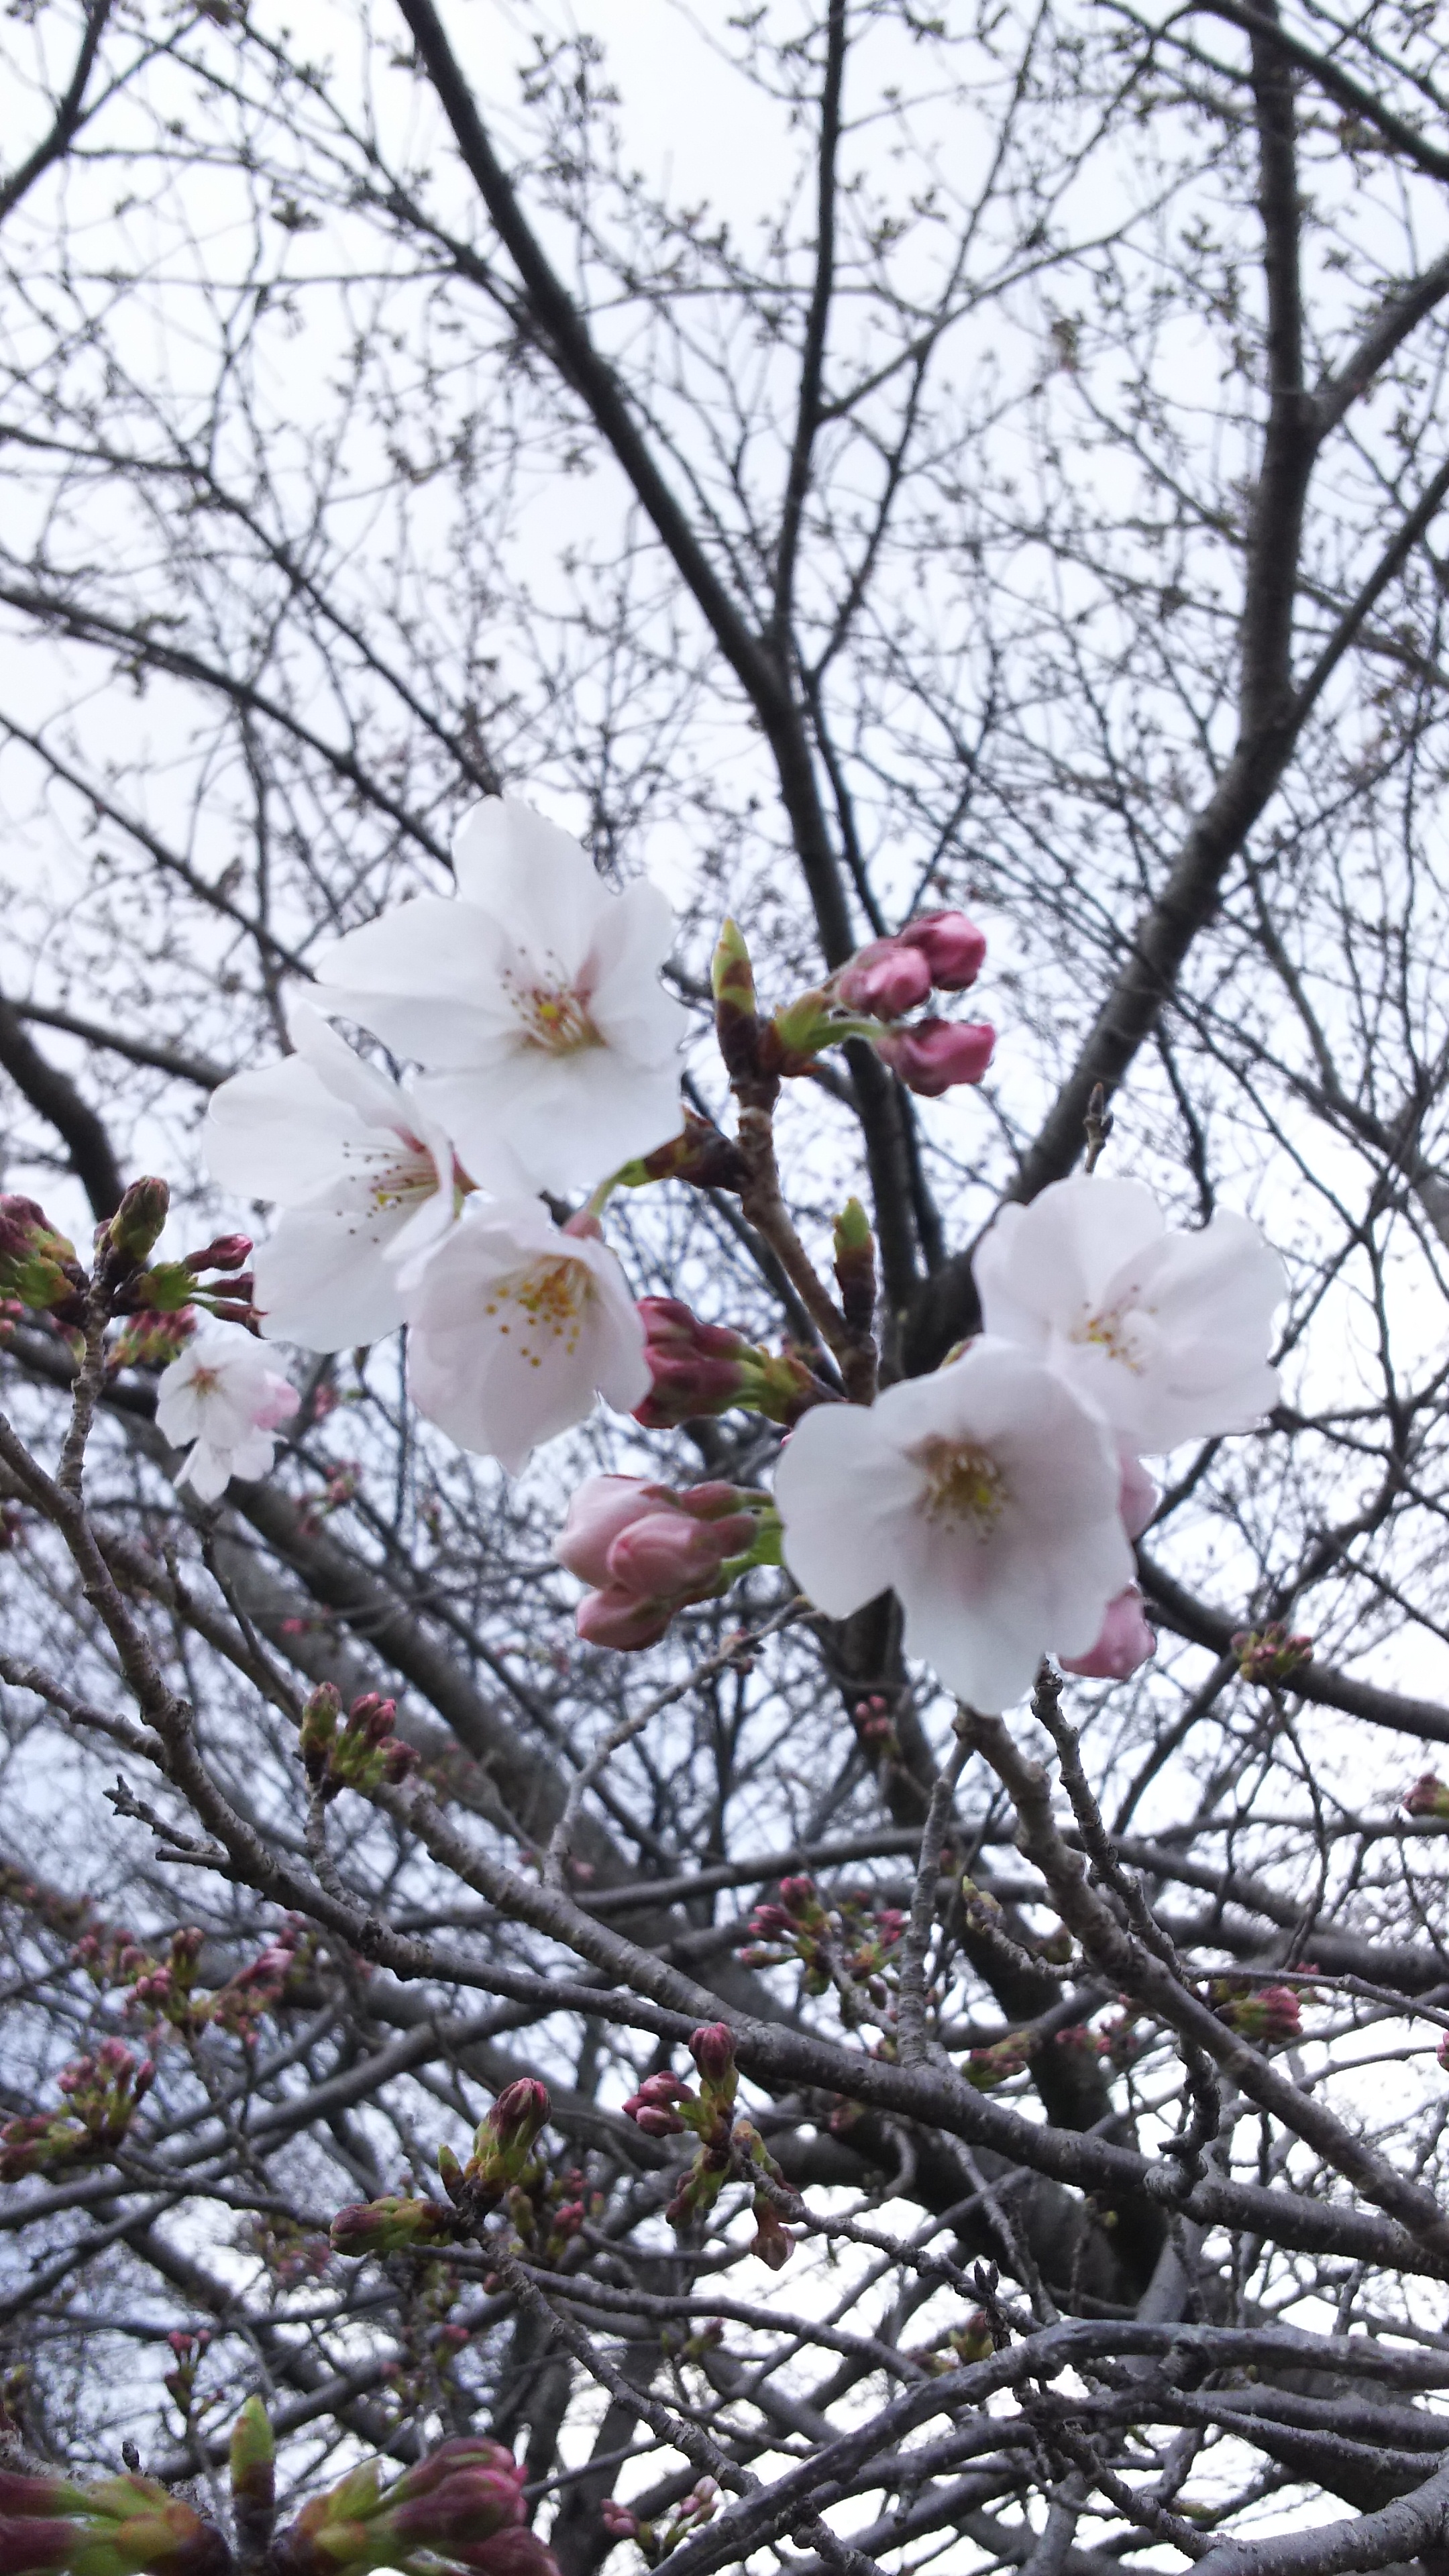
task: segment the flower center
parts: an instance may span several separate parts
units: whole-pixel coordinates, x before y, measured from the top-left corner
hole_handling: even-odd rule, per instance
[[[555,1055],[566,1055],[603,1044],[589,1014],[587,993],[565,983],[527,982],[509,973],[504,979],[515,1014],[522,1025],[524,1045]]]
[[[370,1182],[370,1195],[374,1208],[381,1214],[404,1205],[411,1200],[431,1196],[438,1187],[437,1174],[431,1158],[417,1140],[405,1137],[406,1153],[384,1164]]]
[[[487,1319],[506,1318],[496,1324],[500,1335],[514,1340],[521,1356],[532,1369],[542,1366],[545,1356],[572,1357],[577,1347],[580,1331],[594,1295],[594,1282],[586,1264],[568,1257],[556,1258],[545,1255],[521,1270],[496,1281],[484,1312]]]
[[[1142,1374],[1143,1362],[1138,1356],[1126,1302],[1124,1298],[1115,1307],[1089,1316],[1073,1328],[1070,1338],[1077,1345],[1097,1348],[1136,1374]]]
[[[994,1529],[1009,1498],[1007,1483],[999,1464],[981,1445],[969,1440],[953,1441],[935,1436],[920,1444],[912,1454],[925,1479],[924,1509],[927,1519],[967,1526],[984,1538]]]
[[[193,1395],[203,1400],[218,1393],[220,1389],[219,1371],[212,1367],[198,1365],[192,1374],[191,1385]]]

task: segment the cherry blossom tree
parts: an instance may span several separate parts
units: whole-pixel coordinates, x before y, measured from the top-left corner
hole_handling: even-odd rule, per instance
[[[1104,2576],[1122,2563],[1244,2576],[1447,2565],[1444,1885],[1446,1083],[1443,691],[1444,46],[1434,12],[1381,1],[927,10],[908,0],[773,0],[743,9],[397,0],[28,0],[5,21],[0,579],[3,1635],[6,2044],[0,2070],[0,2570],[556,2575],[651,2565]]]

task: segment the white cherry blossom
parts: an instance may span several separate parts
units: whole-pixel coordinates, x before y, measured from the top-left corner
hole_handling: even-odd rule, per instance
[[[1267,1361],[1272,1314],[1287,1292],[1282,1262],[1248,1219],[1221,1212],[1200,1232],[1172,1232],[1150,1189],[1132,1181],[1079,1177],[1052,1185],[1028,1206],[1007,1206],[977,1251],[974,1266],[986,1330],[1041,1356],[1099,1410],[1130,1451],[1165,1451],[1183,1440],[1244,1430],[1276,1403],[1279,1380]]]
[[[157,1386],[156,1421],[165,1438],[175,1446],[193,1444],[174,1481],[189,1485],[201,1501],[220,1498],[233,1475],[257,1479],[269,1470],[275,1453],[277,1428],[296,1412],[299,1398],[291,1382],[270,1368],[259,1344],[241,1327],[214,1322],[200,1328],[183,1353],[163,1371]]]
[[[621,1412],[630,1412],[650,1389],[644,1327],[617,1259],[596,1234],[557,1228],[538,1199],[526,1197],[489,1203],[471,1200],[451,1238],[409,1282],[409,1386],[418,1408],[465,1449],[497,1458],[511,1474],[520,1471],[535,1446],[586,1419],[599,1395]]]
[[[984,1711],[999,1712],[1026,1695],[1043,1654],[1085,1655],[1098,1639],[1108,1607],[1132,1578],[1133,1556],[1117,1510],[1122,1472],[1115,1442],[1100,1417],[1042,1362],[1000,1340],[982,1337],[936,1374],[892,1385],[870,1407],[822,1406],[806,1414],[786,1445],[774,1478],[786,1564],[819,1609],[839,1619],[891,1586],[904,1607],[906,1643],[959,1698]]]
[[[279,1203],[285,1212],[255,1256],[256,1300],[267,1336],[324,1352],[373,1342],[400,1326],[404,1313],[402,1270],[424,1257],[453,1223],[456,1202],[451,1145],[440,1127],[404,1089],[357,1057],[308,1001],[292,996],[286,1021],[297,1052],[274,1064],[233,1077],[212,1096],[204,1138],[213,1175],[229,1189]]]
[[[318,960],[327,1009],[361,1024],[426,1069],[419,1092],[450,1134],[478,1185],[502,1193],[587,1186],[676,1133],[680,1123],[677,1053],[688,1017],[658,980],[673,937],[673,916],[663,892],[645,880],[611,893],[576,840],[516,799],[488,799],[466,815],[455,840],[456,898],[420,897],[343,938]]]

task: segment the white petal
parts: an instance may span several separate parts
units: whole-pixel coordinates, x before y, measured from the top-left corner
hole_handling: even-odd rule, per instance
[[[1108,1284],[1123,1266],[1164,1233],[1165,1219],[1152,1193],[1141,1184],[1082,1176],[1048,1186],[1029,1206],[1004,1208],[975,1254],[973,1265],[987,1331],[1038,1347],[1048,1325],[1067,1333],[1105,1302]]]
[[[402,1090],[391,1078],[362,1060],[341,1038],[310,999],[294,989],[284,1004],[288,1030],[298,1054],[310,1065],[327,1091],[338,1101],[353,1110],[364,1125],[400,1133],[406,1124],[406,1106]]]
[[[453,858],[460,898],[492,916],[533,968],[572,984],[587,955],[598,918],[614,900],[579,843],[520,799],[486,799],[466,815],[454,839]]]
[[[658,975],[673,946],[675,924],[672,908],[661,888],[641,879],[611,900],[595,934],[589,965],[594,979],[589,1001],[592,1020],[610,1047],[622,1050],[640,1065],[666,1065],[673,1059],[688,1033],[689,1015],[682,1003],[663,988]]]
[[[257,1480],[269,1472],[275,1453],[276,1441],[269,1431],[256,1429],[236,1445],[230,1460],[230,1475],[244,1479]]]
[[[297,1204],[324,1189],[342,1167],[347,1143],[368,1132],[356,1112],[327,1089],[313,1066],[295,1055],[227,1080],[212,1096],[202,1137],[212,1175],[227,1189],[280,1204]]]
[[[517,1188],[518,1184],[561,1192],[594,1184],[631,1157],[645,1153],[678,1132],[681,1121],[678,1074],[674,1067],[640,1068],[600,1047],[555,1056],[540,1049],[520,1050],[506,1065],[482,1074],[451,1073],[422,1077],[418,1094],[452,1134],[466,1172],[483,1187]]]
[[[201,1501],[209,1502],[218,1499],[225,1491],[231,1475],[231,1451],[214,1448],[205,1440],[198,1440],[177,1472],[174,1480],[177,1486],[189,1485]]]
[[[354,1019],[402,1055],[434,1067],[475,1065],[512,1050],[517,1024],[504,981],[512,950],[500,926],[475,905],[424,895],[397,908],[338,940],[320,955],[317,968],[320,1004],[333,1014]]]
[[[824,1404],[807,1413],[786,1442],[775,1471],[774,1492],[783,1525],[783,1552],[789,1570],[813,1602],[830,1617],[844,1618],[891,1585],[900,1555],[899,1525],[919,1496],[919,1479],[892,1444],[877,1418],[880,1409]]]
[[[381,1339],[403,1323],[405,1302],[397,1273],[384,1256],[382,1242],[400,1232],[396,1219],[380,1221],[370,1234],[337,1214],[303,1209],[286,1212],[255,1256],[255,1303],[262,1316],[264,1337],[320,1352],[359,1347]]]

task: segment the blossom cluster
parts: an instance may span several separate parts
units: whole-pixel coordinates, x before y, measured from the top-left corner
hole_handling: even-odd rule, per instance
[[[780,1561],[826,1615],[843,1619],[890,1587],[904,1608],[906,1643],[962,1701],[994,1712],[1024,1696],[1045,1653],[1082,1677],[1125,1679],[1156,1646],[1134,1578],[1134,1548],[1158,1502],[1145,1457],[1250,1427],[1276,1400],[1268,1331],[1285,1284],[1279,1259],[1245,1217],[1220,1212],[1198,1233],[1173,1231],[1149,1189],[1133,1180],[1081,1175],[1001,1210],[974,1254],[983,1329],[928,1376],[878,1384],[874,1248],[865,1212],[851,1199],[834,1224],[835,1286],[806,1297],[821,1344],[772,1353],[671,1298],[634,1299],[602,1226],[611,1192],[669,1180],[734,1191],[767,1231],[778,1202],[767,1122],[782,1081],[813,1071],[824,1047],[858,1040],[922,1097],[982,1080],[996,1043],[989,1024],[920,1014],[934,996],[967,993],[983,968],[986,940],[960,912],[920,915],[767,1016],[740,933],[727,922],[715,958],[716,1038],[741,1115],[734,1138],[679,1104],[679,1058],[688,1016],[660,981],[674,929],[665,896],[646,881],[611,892],[577,843],[516,799],[488,799],[465,818],[454,847],[455,893],[419,897],[335,941],[286,1008],[291,1054],[221,1085],[208,1113],[209,1156],[219,1181],[280,1211],[255,1260],[255,1309],[264,1337],[329,1352],[408,1326],[408,1384],[420,1410],[464,1447],[518,1472],[537,1445],[583,1421],[598,1399],[654,1430],[741,1406],[781,1426],[773,1498],[713,1481],[679,1492],[641,1477],[596,1477],[574,1497],[556,1552],[586,1588],[577,1623],[586,1642],[630,1652],[657,1640],[680,1610],[724,1591],[748,1566]],[[163,1431],[195,1443],[183,1473],[203,1500],[264,1466],[297,1398],[247,1337],[208,1324],[164,1371],[157,1406]],[[0,1287],[76,1291],[67,1249],[21,1229]],[[333,1023],[348,1022],[417,1069],[400,1081],[357,1054]],[[1301,1641],[1272,1638],[1274,1679]]]

